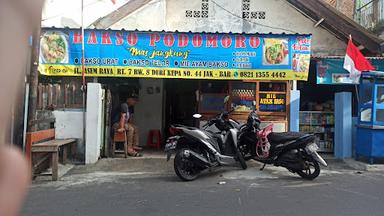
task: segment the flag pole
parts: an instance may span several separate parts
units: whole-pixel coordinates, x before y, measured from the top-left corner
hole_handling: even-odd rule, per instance
[[[355,84],[354,87],[355,85],[355,90],[357,102],[359,105],[359,98],[358,85],[356,82]],[[354,40],[352,40],[352,36],[350,33],[349,36],[349,40],[352,41]]]
[[[81,43],[82,47],[82,62],[81,60],[82,68],[82,80],[83,92],[85,92],[85,67],[84,65],[85,61],[84,57],[85,57],[84,38],[85,38],[84,35],[84,0],[81,0],[81,32],[82,39]]]
[[[358,88],[358,84],[355,84],[355,88],[356,94],[357,102],[359,105],[359,95]]]
[[[82,55],[81,59],[82,75],[82,88],[83,114],[83,139],[84,145],[85,147],[86,135],[86,91],[85,72],[85,47],[84,43],[85,38],[84,29],[84,0],[81,0],[81,35]]]

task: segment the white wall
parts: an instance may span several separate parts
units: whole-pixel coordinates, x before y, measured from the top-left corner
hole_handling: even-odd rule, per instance
[[[147,5],[149,6],[144,6],[118,22],[113,25],[113,29],[117,29],[119,30],[123,28],[127,30],[136,30],[134,29],[145,30],[160,31],[169,29],[166,26],[166,21],[164,18],[166,15],[165,7],[166,9],[166,1],[162,0],[153,0]]]
[[[139,103],[135,107],[135,111],[133,119],[134,124],[136,124],[139,128],[140,145],[145,146],[147,142],[147,137],[149,130],[154,129],[158,129],[162,131],[163,125],[163,93],[164,95],[163,86],[163,79],[140,79],[141,89],[139,93]],[[147,91],[149,87],[153,89],[153,94],[149,94]],[[160,87],[160,91],[158,94],[156,91],[156,87]]]
[[[85,164],[96,163],[100,155],[100,149],[102,141],[101,138],[101,133],[105,131],[102,130],[102,89],[100,83],[88,83],[87,88],[87,102],[86,125],[86,134],[85,157]]]
[[[80,28],[81,24],[81,0],[46,0],[44,6],[42,13],[42,27],[52,27],[63,28],[67,27],[72,28]],[[115,5],[111,0],[84,0],[84,25],[89,26],[98,19],[114,11],[130,0],[117,0]]]
[[[321,27],[315,28],[314,26],[315,22],[302,14],[293,7],[285,0],[251,0],[250,7],[250,11],[266,11],[266,19],[252,19],[252,23],[245,21],[241,18],[242,14],[242,0],[223,0],[209,1],[209,18],[188,18],[184,15],[186,10],[201,10],[201,1],[181,0],[153,0],[145,6],[111,26],[112,29],[140,30],[169,31],[192,31],[199,32],[203,31],[210,32],[230,32],[239,33],[243,32],[250,33],[267,33],[271,32],[279,34],[283,32],[288,33],[313,33],[313,55],[344,55],[346,44],[338,39],[331,33]],[[47,27],[64,27],[79,28],[81,19],[80,14],[81,3],[77,0],[51,0],[46,2],[43,12],[43,17],[42,26]],[[100,17],[108,15],[129,1],[127,0],[119,0],[115,5],[109,0],[85,0],[85,25],[88,26]]]
[[[68,110],[60,111],[58,110],[53,112],[55,119],[55,133],[56,138],[61,139],[66,139],[73,138],[78,139],[77,146],[77,155],[85,155],[85,163],[95,163],[98,159],[100,155],[100,150],[102,142],[101,135],[104,131],[102,129],[102,92],[101,85],[96,83],[89,83],[88,86],[87,98],[86,129],[86,143],[84,147],[83,130],[83,112],[80,110]]]
[[[83,134],[83,112],[80,110],[70,110],[60,111],[58,110],[53,112],[53,114],[55,118],[55,137],[59,139],[69,139],[71,138],[78,139],[77,146],[77,154],[79,155],[83,155],[85,150],[84,151]]]
[[[253,24],[240,18],[242,14],[242,0],[216,0],[217,6],[213,1],[209,1],[209,18],[188,18],[184,15],[186,10],[201,10],[201,1],[179,0],[154,0],[139,10],[110,27],[113,29],[140,30],[159,30],[174,31],[211,32],[256,33],[292,33],[313,34],[312,49],[313,55],[324,56],[345,55],[346,44],[337,38],[331,33],[320,27],[314,28],[315,22],[302,14],[284,0],[251,0],[250,11],[266,11],[266,19],[260,19],[252,20]]]

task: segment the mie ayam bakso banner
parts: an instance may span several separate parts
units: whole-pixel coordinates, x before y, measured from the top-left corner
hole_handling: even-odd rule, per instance
[[[256,80],[307,80],[309,67],[311,46],[311,35],[235,34],[209,33],[148,32],[130,31],[94,30],[85,30],[85,75],[89,77],[131,77],[201,79]],[[44,29],[40,40],[40,61],[39,70],[43,75],[56,76],[81,76],[81,35],[80,30],[68,29]]]

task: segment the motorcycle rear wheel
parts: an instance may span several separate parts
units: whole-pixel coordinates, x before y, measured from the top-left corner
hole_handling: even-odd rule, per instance
[[[174,170],[176,174],[181,180],[186,181],[192,181],[196,179],[200,173],[201,170],[196,167],[196,165],[194,165],[192,161],[184,156],[183,152],[189,149],[184,148],[179,150],[178,150],[175,155],[174,162]]]
[[[320,172],[320,166],[318,162],[312,157],[311,156],[307,156],[304,158],[304,163],[305,169],[297,171],[297,174],[303,178],[308,180],[312,180],[319,176]]]

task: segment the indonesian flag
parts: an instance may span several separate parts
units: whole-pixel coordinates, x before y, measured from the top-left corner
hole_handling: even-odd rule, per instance
[[[353,44],[352,39],[351,37],[350,37],[347,48],[344,63],[344,69],[345,69],[350,72],[350,77],[353,83],[358,84],[360,79],[361,72],[375,70],[375,69],[371,64],[363,55],[357,47]]]
[[[113,4],[116,4],[116,0],[111,0]]]

